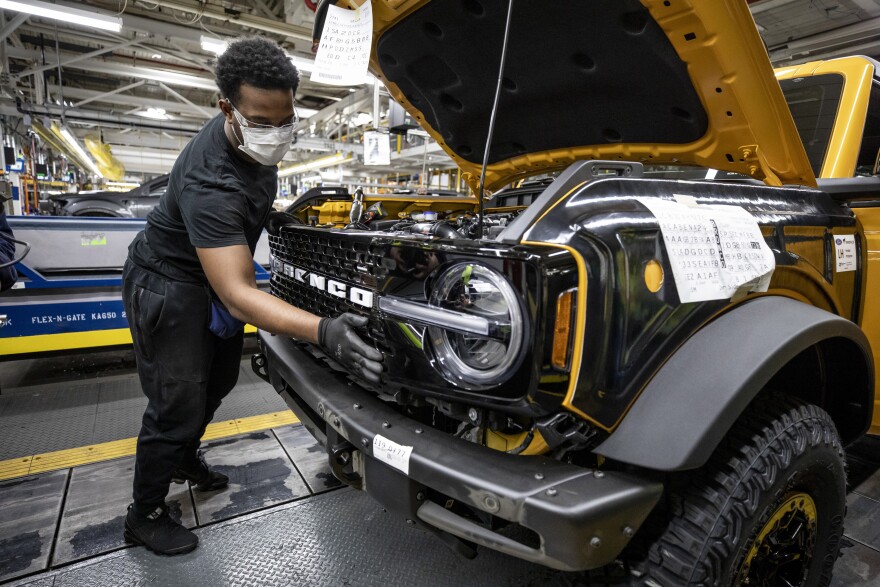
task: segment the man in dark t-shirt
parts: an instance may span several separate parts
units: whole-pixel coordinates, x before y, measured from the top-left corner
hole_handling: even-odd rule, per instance
[[[145,229],[132,242],[123,276],[123,299],[132,335],[140,381],[148,402],[138,439],[132,502],[125,520],[124,538],[162,554],[187,553],[197,546],[198,537],[171,518],[165,499],[171,481],[188,482],[197,490],[217,490],[227,486],[228,477],[210,469],[198,449],[201,437],[221,402],[237,382],[245,321],[267,331],[319,344],[345,367],[370,381],[379,382],[382,354],[359,339],[354,330],[367,320],[350,314],[324,319],[289,305],[256,287],[253,254],[277,191],[277,164],[290,147],[296,122],[293,100],[299,77],[295,67],[277,44],[259,38],[234,42],[218,60],[216,75],[221,94],[220,115],[213,119],[188,143],[173,166],[167,190],[157,207],[148,215]]]

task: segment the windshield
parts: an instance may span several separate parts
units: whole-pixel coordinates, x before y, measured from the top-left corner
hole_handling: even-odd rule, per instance
[[[823,74],[814,76],[781,80],[780,85],[791,112],[814,173],[818,178],[825,158],[839,103],[844,80],[840,74]]]

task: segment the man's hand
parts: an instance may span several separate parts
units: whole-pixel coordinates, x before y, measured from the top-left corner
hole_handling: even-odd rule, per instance
[[[382,354],[362,341],[354,329],[367,324],[368,318],[347,313],[335,318],[322,318],[319,325],[318,338],[319,344],[331,357],[353,373],[373,383],[379,383],[382,370]]]

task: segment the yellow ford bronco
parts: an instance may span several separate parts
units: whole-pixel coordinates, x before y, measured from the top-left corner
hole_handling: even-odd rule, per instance
[[[509,3],[485,0],[373,0],[372,72],[457,163],[475,193],[555,170],[556,179],[500,192],[481,206],[475,197],[373,196],[355,201],[344,191],[309,196],[271,224],[272,292],[292,304],[333,317],[348,311],[370,318],[361,335],[385,355],[381,384],[363,382],[309,344],[262,333],[253,368],[269,379],[324,447],[336,476],[467,556],[480,546],[562,570],[594,569],[621,560],[636,579],[650,585],[828,585],[842,537],[846,497],[844,447],[866,433],[880,433],[874,364],[880,347],[880,80],[877,61],[858,56],[774,70],[743,0],[558,0]]]

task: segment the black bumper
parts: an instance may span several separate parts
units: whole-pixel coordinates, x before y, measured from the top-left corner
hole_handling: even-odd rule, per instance
[[[516,456],[488,449],[427,427],[399,413],[324,364],[288,338],[259,332],[269,378],[310,431],[327,445],[335,472],[344,464],[352,464],[357,473],[344,481],[363,488],[387,508],[431,530],[438,529],[495,550],[561,570],[582,570],[600,567],[614,561],[658,501],[662,491],[662,484],[624,473],[592,471],[539,456]],[[528,528],[540,537],[540,545],[533,548],[479,525],[448,508],[452,500]],[[377,435],[412,449],[406,474],[376,459],[373,453],[373,441]],[[438,504],[430,498],[438,493],[450,498]]]

